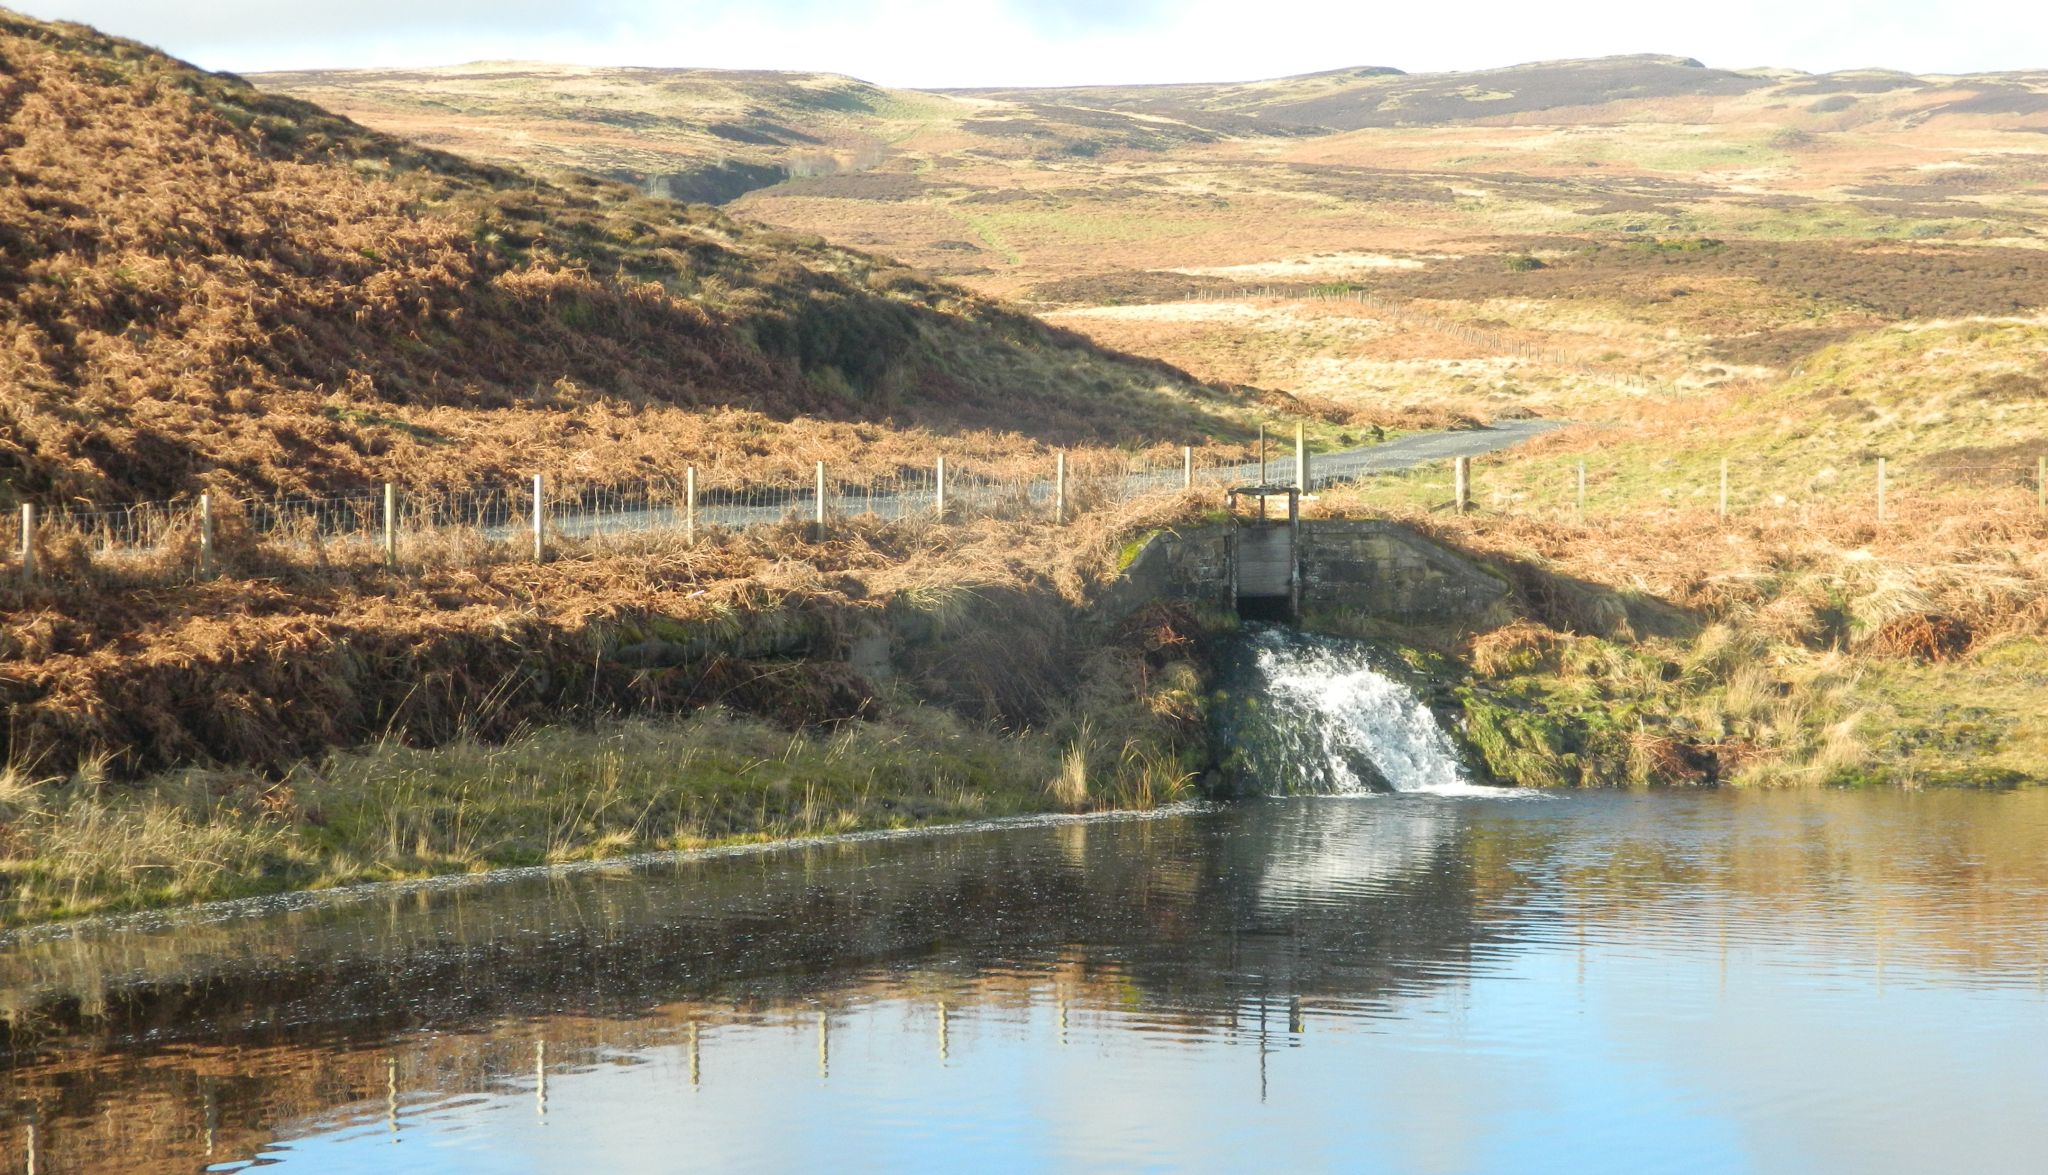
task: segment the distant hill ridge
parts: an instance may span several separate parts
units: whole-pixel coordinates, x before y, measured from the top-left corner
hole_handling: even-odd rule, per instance
[[[1891,95],[1899,117],[1970,116],[2010,120],[2048,113],[2048,71],[1934,79],[1870,69],[1815,75],[1787,69],[1718,69],[1681,55],[1640,54],[1581,60],[1554,60],[1466,72],[1410,74],[1388,66],[1362,66],[1256,81],[1060,87],[998,87],[929,91],[894,89],[836,74],[488,62],[432,69],[313,71],[253,75],[258,85],[318,101],[427,143],[545,168],[567,165],[624,179],[654,193],[723,203],[787,179],[869,168],[900,153],[902,143],[950,128],[963,138],[952,150],[1047,161],[1121,151],[1158,153],[1234,139],[1305,138],[1365,130],[1457,126],[1522,120],[1653,117],[1663,103],[1754,97],[1760,105],[1829,102],[1842,109],[1864,97]]]

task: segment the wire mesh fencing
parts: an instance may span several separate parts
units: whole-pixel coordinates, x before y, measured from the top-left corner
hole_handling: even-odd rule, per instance
[[[1468,511],[1491,516],[1557,520],[1644,517],[1660,513],[1699,512],[1730,520],[1765,518],[1795,523],[1822,516],[1882,523],[1950,517],[1999,515],[2022,519],[2048,519],[2048,457],[1983,461],[1972,454],[1934,453],[1903,460],[1880,458],[1806,464],[1765,457],[1739,457],[1703,464],[1580,461],[1567,459],[1500,467],[1479,459],[1438,461],[1415,466],[1374,482],[1364,500],[1414,509]],[[1357,480],[1334,472],[1314,477],[1314,489]]]
[[[80,508],[61,510],[48,515],[47,526],[71,537],[94,557],[113,557],[125,553],[157,550],[174,545],[182,534],[196,534],[197,518],[190,503],[168,502],[146,502],[100,508]]]
[[[19,542],[10,545],[17,572],[52,574],[81,562],[146,577],[153,567],[164,579],[204,575],[252,550],[296,562],[330,563],[354,559],[415,560],[439,548],[544,556],[557,544],[595,545],[664,536],[710,541],[719,533],[798,521],[959,522],[980,518],[1057,520],[1184,486],[1190,469],[1221,479],[1215,462],[1173,464],[1117,455],[1091,454],[1071,460],[1062,454],[1042,473],[1017,472],[1014,462],[994,468],[936,460],[927,468],[845,476],[821,465],[812,479],[761,482],[697,473],[625,484],[588,480],[538,478],[456,491],[379,486],[337,495],[252,498],[203,495],[187,500],[49,510],[24,507]]]
[[[1880,459],[1802,469],[1774,460],[1743,458],[1679,467],[1588,461],[1519,462],[1498,476],[1469,458],[1423,459],[1408,451],[1370,447],[1317,456],[1277,443],[1256,459],[1188,448],[1175,455],[1103,453],[1055,456],[1048,470],[933,462],[931,467],[843,477],[821,464],[810,479],[765,482],[687,473],[630,483],[536,479],[456,491],[418,491],[389,486],[321,497],[220,498],[39,511],[24,506],[20,534],[10,553],[19,575],[57,574],[80,563],[166,579],[207,575],[248,551],[295,562],[423,561],[437,554],[475,560],[547,556],[564,545],[596,549],[650,540],[715,541],[717,534],[797,521],[828,526],[849,520],[943,524],[990,518],[1057,522],[1159,496],[1251,485],[1294,486],[1308,494],[1366,482],[1363,502],[1521,517],[1580,518],[1661,510],[1709,510],[1729,518],[1766,514],[1798,520],[1809,512],[1866,510],[1875,523],[1970,497],[1970,509],[2048,515],[2048,458],[1984,460],[1974,454],[1938,453],[1903,461]]]

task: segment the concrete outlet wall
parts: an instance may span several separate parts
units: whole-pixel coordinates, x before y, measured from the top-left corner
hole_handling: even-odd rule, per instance
[[[1304,608],[1355,610],[1393,623],[1427,625],[1493,622],[1510,589],[1504,579],[1468,557],[1402,525],[1378,520],[1317,520],[1302,522],[1300,559]],[[1159,533],[1148,540],[1103,600],[1104,613],[1123,616],[1157,599],[1182,599],[1229,607],[1231,527],[1207,526]]]

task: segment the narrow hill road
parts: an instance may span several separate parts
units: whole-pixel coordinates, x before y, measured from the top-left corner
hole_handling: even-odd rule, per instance
[[[1311,457],[1311,488],[1355,479],[1377,473],[1397,472],[1462,456],[1477,456],[1510,448],[1537,435],[1564,426],[1565,422],[1534,419],[1500,420],[1485,428],[1417,433],[1375,445]],[[1256,465],[1243,467],[1248,478],[1257,477]],[[1284,454],[1285,461],[1292,462],[1291,450]],[[1291,469],[1284,475],[1291,480]]]
[[[1381,473],[1394,473],[1462,456],[1476,456],[1507,449],[1565,424],[1554,420],[1502,420],[1482,428],[1410,434],[1384,443],[1311,456],[1310,489],[1325,487]],[[550,511],[549,528],[562,537],[587,537],[684,526],[684,511],[673,507],[633,507],[585,512],[571,506],[557,506]],[[774,523],[815,512],[816,495],[804,490],[765,490],[740,502],[712,499],[699,501],[696,523],[732,528]],[[876,516],[899,520],[930,514],[936,507],[936,491],[929,485],[886,492],[827,489],[827,514]],[[1122,488],[1127,495],[1180,486],[1184,474],[1179,468],[1127,475]],[[1250,484],[1260,479],[1259,466],[1255,463],[1197,469],[1200,482]],[[1266,475],[1274,483],[1292,482],[1292,447],[1280,445],[1270,454]],[[1051,477],[1005,491],[1014,495],[1020,488],[1030,501],[1050,507],[1055,491]],[[982,490],[964,482],[948,489],[948,504],[970,509]],[[519,526],[496,528],[495,537],[510,537]]]

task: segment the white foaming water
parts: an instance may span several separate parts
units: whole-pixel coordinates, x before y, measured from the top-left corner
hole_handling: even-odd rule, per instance
[[[1255,674],[1263,694],[1264,732],[1285,765],[1289,789],[1335,794],[1358,794],[1386,788],[1405,793],[1499,796],[1509,790],[1474,783],[1432,711],[1407,686],[1372,667],[1362,646],[1275,629],[1252,632]]]

